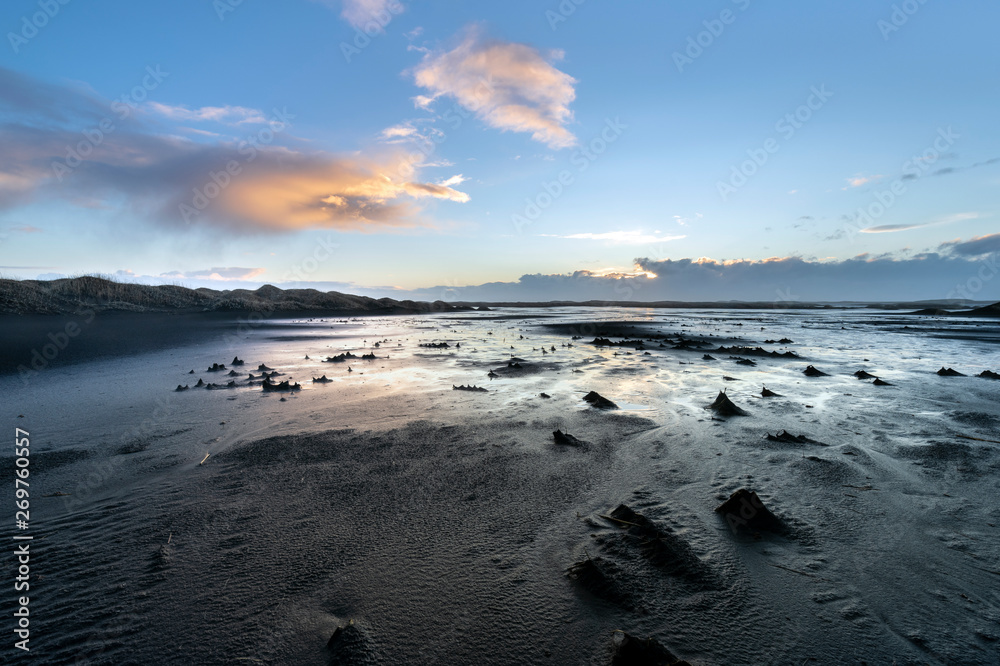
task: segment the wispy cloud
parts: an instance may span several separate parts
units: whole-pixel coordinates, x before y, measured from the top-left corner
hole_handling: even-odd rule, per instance
[[[399,124],[382,130],[379,136],[384,140],[390,140],[408,138],[412,137],[417,134],[417,129],[412,126],[404,124]]]
[[[569,239],[604,241],[615,244],[632,245],[666,242],[686,238],[686,235],[672,235],[662,236],[655,234],[651,234],[636,230],[631,231],[618,231],[598,233],[580,233],[567,235],[541,234],[541,236]]]
[[[954,223],[978,218],[980,214],[973,212],[968,213],[961,213],[952,215],[929,222],[919,223],[904,224],[882,225],[861,229],[861,233],[889,233]]]
[[[392,16],[404,12],[404,7],[399,0],[313,0],[334,9],[341,8],[341,17],[355,28],[365,30],[370,23],[374,22],[380,26],[386,25]]]
[[[541,52],[531,46],[484,38],[478,29],[469,30],[462,42],[451,51],[428,54],[414,71],[415,84],[432,92],[431,96],[417,96],[413,101],[418,108],[429,109],[439,96],[451,96],[489,126],[506,131],[530,132],[533,139],[554,148],[564,148],[576,145],[577,139],[566,127],[574,118],[569,106],[575,98],[575,79],[550,64],[563,58],[561,51]]]
[[[175,121],[192,122],[214,122],[231,125],[250,124],[261,124],[267,122],[265,114],[260,110],[239,106],[223,106],[219,107],[209,106],[192,109],[182,105],[169,105],[156,102],[150,102],[145,105],[155,113]]]
[[[848,186],[852,188],[860,187],[871,182],[876,182],[885,177],[882,175],[877,175],[867,176],[860,174],[847,178]],[[847,187],[842,189],[848,189]]]
[[[250,280],[259,276],[267,271],[263,268],[225,267],[214,267],[209,269],[190,271],[174,271],[162,274],[158,277],[170,279],[204,279],[216,281],[233,281]]]

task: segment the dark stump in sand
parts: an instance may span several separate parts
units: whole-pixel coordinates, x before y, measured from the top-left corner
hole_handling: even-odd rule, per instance
[[[232,366],[240,366],[244,365],[244,361],[238,358],[236,355],[231,363]]]
[[[683,539],[667,527],[661,527],[623,503],[606,516],[601,517],[616,524],[625,531],[625,541],[638,549],[644,558],[667,574],[684,581],[693,586],[703,589],[713,589],[716,585],[712,572]]]
[[[568,578],[595,596],[629,608],[631,604],[629,595],[622,587],[618,580],[620,576],[617,566],[611,562],[600,557],[592,558],[588,557],[584,560],[573,564],[567,569],[566,574]]]
[[[852,374],[860,380],[871,379],[877,378],[875,375],[871,374],[864,370],[859,370]]]
[[[313,378],[313,382],[316,383],[328,383],[332,382],[332,380],[327,378],[324,374],[322,377],[318,378]]]
[[[347,625],[337,627],[326,644],[332,655],[330,665],[345,666],[370,662],[369,647],[369,641],[364,631],[360,629],[353,619]]]
[[[755,492],[745,489],[740,489],[733,493],[728,499],[714,510],[723,516],[729,526],[735,531],[742,529],[752,531],[762,530],[773,532],[781,532],[783,527],[781,522],[763,503]]]
[[[548,399],[552,397],[548,394],[543,392],[539,394],[539,398]]]
[[[187,385],[178,385],[175,391],[184,391],[189,389],[190,387]]]
[[[757,364],[756,362],[750,359],[743,358],[737,357],[730,357],[731,360],[736,360],[737,364],[751,366],[756,366]]]
[[[225,365],[217,363],[213,363],[213,365],[207,369],[207,372],[214,372],[223,371],[227,369]]]
[[[828,374],[819,370],[812,365],[810,365],[803,371],[806,376],[813,377],[817,377],[828,376]]]
[[[993,372],[989,370],[985,370],[976,376],[978,377],[990,379],[995,380],[1000,380],[1000,374]]]
[[[780,430],[776,435],[767,434],[766,439],[770,441],[797,444],[816,444],[826,446],[822,443],[802,435],[793,435],[784,430]]]
[[[583,445],[584,442],[569,434],[557,429],[557,430],[552,433],[556,444],[578,447]]]
[[[204,387],[205,385],[204,381],[200,378],[195,386],[196,387]]]
[[[585,396],[584,396],[583,400],[589,403],[593,407],[601,409],[617,409],[618,407],[614,402],[602,396],[594,391],[592,391]]]
[[[762,389],[761,394],[762,397],[780,397],[780,395],[768,389],[767,389],[765,385]]]
[[[263,363],[258,366],[257,370],[260,371],[270,371],[274,369],[269,367],[268,367],[264,364]]]
[[[360,357],[364,360],[374,360],[378,357],[372,352],[370,353],[364,354]]]
[[[290,384],[288,380],[278,383],[272,383],[268,377],[261,385],[264,392],[279,392],[296,391],[301,390],[300,384]]]
[[[958,377],[962,377],[967,376],[951,368],[942,367],[936,374],[940,376]]]
[[[463,391],[478,392],[488,392],[488,389],[480,387],[473,385],[461,385],[457,386],[453,385],[453,390]]]
[[[747,416],[748,413],[734,404],[728,397],[724,391],[720,391],[714,402],[705,408],[709,409],[722,416]]]
[[[611,642],[611,666],[690,666],[687,661],[680,660],[665,647],[653,638],[642,639],[620,630],[614,630]]]
[[[350,352],[346,352],[335,356],[331,356],[326,358],[323,362],[332,362],[334,363],[345,362],[349,359],[358,358]]]
[[[877,377],[876,377],[872,384],[876,386],[892,386],[892,384]]]
[[[714,357],[709,354],[704,354],[702,358],[703,360],[707,361],[711,361],[716,360],[715,357]]]
[[[233,377],[238,376],[242,373],[239,373],[235,370],[231,370],[228,374],[228,376]]]

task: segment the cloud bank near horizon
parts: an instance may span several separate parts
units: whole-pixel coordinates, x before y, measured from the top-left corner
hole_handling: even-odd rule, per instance
[[[190,271],[173,271],[155,276],[141,276],[128,271],[119,271],[112,277],[149,284],[180,284],[194,288],[205,286],[215,289],[255,289],[265,284],[286,288],[338,291],[357,295],[426,301],[471,302],[539,302],[564,301],[641,302],[674,301],[705,302],[745,301],[769,303],[779,308],[783,303],[857,301],[862,302],[964,299],[994,302],[1000,300],[1000,233],[966,240],[943,243],[939,252],[926,253],[907,258],[863,255],[841,261],[811,261],[794,256],[759,260],[665,259],[636,258],[633,270],[582,270],[567,274],[523,274],[517,281],[410,289],[387,286],[365,286],[350,282],[324,281],[284,281],[260,267],[220,267]],[[39,275],[39,279],[51,279],[68,276],[51,273]]]
[[[577,301],[640,302],[673,301],[748,301],[773,303],[859,301],[889,301],[963,299],[991,301],[1000,300],[1000,254],[981,252],[1000,241],[1000,233],[997,238],[973,239],[973,247],[960,243],[946,247],[944,253],[928,253],[905,259],[864,255],[841,261],[810,261],[795,256],[762,260],[717,261],[710,259],[635,259],[636,270],[608,276],[590,271],[578,271],[571,274],[527,274],[512,282],[497,282],[465,287],[436,287],[405,292],[411,299],[430,300],[517,302]]]

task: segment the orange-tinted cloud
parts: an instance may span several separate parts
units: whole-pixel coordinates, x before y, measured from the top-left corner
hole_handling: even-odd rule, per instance
[[[550,64],[562,58],[562,52],[554,51],[544,54],[531,46],[483,38],[478,30],[472,29],[458,47],[448,52],[428,54],[414,72],[415,83],[432,92],[432,97],[418,96],[415,103],[422,108],[429,108],[435,98],[445,95],[452,97],[490,126],[507,131],[530,132],[533,139],[554,148],[570,147],[577,143],[576,137],[565,127],[574,118],[569,106],[575,98],[575,79]]]

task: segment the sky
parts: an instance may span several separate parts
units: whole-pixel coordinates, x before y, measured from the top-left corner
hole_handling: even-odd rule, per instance
[[[0,17],[0,276],[29,279],[100,273],[131,281],[231,289],[271,285],[428,300],[863,300],[960,298],[1000,301],[1000,131],[1000,54],[994,37],[1000,6],[988,0],[843,0],[837,3],[550,0],[495,3],[425,0],[180,0],[139,3],[123,0],[6,0]]]

